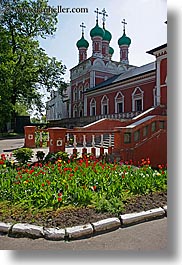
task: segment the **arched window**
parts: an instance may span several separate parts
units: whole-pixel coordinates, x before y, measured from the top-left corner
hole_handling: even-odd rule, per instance
[[[79,86],[78,96],[78,100],[81,100],[82,99],[83,91],[83,86],[81,86],[83,85]]]
[[[74,105],[73,110],[73,117],[77,117],[77,107],[78,106]]]
[[[87,82],[84,86],[84,91],[86,91],[89,87],[89,83]]]
[[[136,87],[133,93],[132,94],[132,111],[143,111],[143,105],[144,91],[142,91],[140,87]]]
[[[101,114],[104,115],[108,114],[109,112],[109,100],[107,96],[105,94],[102,98],[101,103]]]
[[[80,101],[80,103],[78,107],[78,113],[79,117],[82,117],[83,115],[83,105]]]
[[[73,90],[73,101],[77,101],[77,89],[76,86]]]
[[[115,99],[115,113],[120,113],[124,112],[124,96],[123,95],[120,91],[116,94]]]
[[[90,102],[90,116],[95,116],[96,114],[96,101],[93,97]]]

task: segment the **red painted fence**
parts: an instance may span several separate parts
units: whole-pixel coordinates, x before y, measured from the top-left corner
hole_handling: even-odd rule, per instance
[[[77,152],[77,146],[82,147],[82,153],[87,153],[87,146],[91,147],[91,151],[95,156],[96,152],[96,141],[100,149],[100,155],[104,154],[104,138],[107,134],[107,142],[108,154],[112,154],[116,158],[125,161],[132,160],[137,162],[143,159],[149,158],[152,166],[156,166],[159,164],[167,164],[167,116],[150,115],[139,120],[135,120],[131,123],[122,127],[116,127],[111,130],[89,130],[82,128],[69,129],[56,127],[45,129],[50,134],[46,144],[49,146],[49,152],[54,153],[60,151],[65,151],[65,147],[72,146],[73,148],[73,153]],[[45,131],[43,130],[36,130],[36,126],[25,126],[25,147],[35,148],[35,133]],[[42,141],[39,145],[42,146]]]

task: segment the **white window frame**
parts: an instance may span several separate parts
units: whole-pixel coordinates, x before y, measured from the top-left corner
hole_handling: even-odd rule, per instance
[[[74,102],[77,101],[77,90],[76,86],[73,90],[73,100]]]
[[[89,83],[87,82],[84,87],[84,91],[86,91],[89,87]]]
[[[115,113],[118,113],[118,103],[122,103],[122,112],[124,112],[124,96],[120,91],[116,94],[115,99]]]
[[[82,99],[83,91],[83,86],[81,86],[83,85],[79,86],[78,95],[78,100],[81,100]]]
[[[90,102],[90,116],[93,116],[92,113],[93,106],[95,109],[95,116],[96,114],[96,102],[95,98],[92,98]]]
[[[77,108],[76,103],[73,107],[73,117],[77,117],[77,114],[76,116],[77,112]]]
[[[136,111],[135,106],[135,101],[140,100],[142,100],[142,110],[140,111],[143,111],[143,104],[144,96],[144,92],[140,87],[136,87],[134,90],[134,92],[132,94],[132,111]],[[140,93],[137,93],[136,95],[136,93],[139,89]]]
[[[80,111],[82,111],[82,116],[84,116],[84,112],[83,105],[80,101],[80,103],[78,107],[78,113],[80,118]]]
[[[105,95],[104,95],[101,100],[101,115],[105,115],[109,114],[109,98]],[[104,106],[106,106],[107,104],[107,114],[104,114]],[[106,103],[106,105],[104,101],[108,102]]]

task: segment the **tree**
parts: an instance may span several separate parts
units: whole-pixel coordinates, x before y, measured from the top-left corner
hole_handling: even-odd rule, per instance
[[[35,1],[31,0],[5,0],[0,3],[1,16],[0,14],[0,98],[0,125],[11,118],[14,123],[17,112],[16,109],[17,104],[25,106],[27,108],[37,108],[41,113],[43,106],[41,92],[43,88],[49,92],[54,89],[59,91],[61,95],[67,86],[63,79],[66,67],[62,63],[61,61],[57,61],[56,58],[50,58],[40,46],[38,39],[41,38],[46,38],[50,35],[53,35],[56,30],[57,14],[55,11],[48,9],[48,0],[39,0]]]

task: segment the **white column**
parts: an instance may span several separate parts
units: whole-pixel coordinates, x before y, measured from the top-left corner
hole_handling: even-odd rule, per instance
[[[100,144],[102,148],[104,143],[103,138],[103,134],[101,134],[101,141]]]
[[[83,135],[83,147],[86,148],[86,135]]]
[[[95,145],[95,135],[92,135],[92,146],[94,149]]]
[[[88,116],[87,113],[87,97],[84,93],[84,116]]]
[[[95,84],[95,79],[94,81],[95,77],[95,73],[96,72],[92,71],[90,73],[90,88],[93,88]]]
[[[157,72],[156,85],[157,88],[156,93],[156,100],[157,106],[160,105],[160,99],[161,95],[160,91],[161,93],[160,88],[160,64],[161,60],[157,60],[157,70],[156,68]]]

